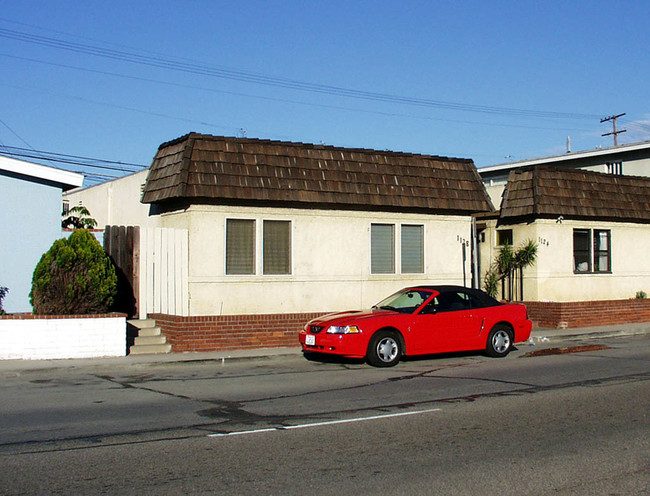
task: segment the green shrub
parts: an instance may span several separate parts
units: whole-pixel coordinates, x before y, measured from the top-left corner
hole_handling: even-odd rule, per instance
[[[115,268],[100,244],[88,230],[75,230],[68,239],[56,240],[51,248],[41,258],[34,271],[30,299],[34,313],[48,315],[66,315],[104,313],[112,306],[116,292],[117,280]]]
[[[641,290],[636,293],[636,299],[643,299],[647,298],[647,294],[645,291]]]

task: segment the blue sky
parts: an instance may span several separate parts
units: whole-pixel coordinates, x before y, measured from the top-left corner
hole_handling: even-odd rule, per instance
[[[621,113],[619,143],[650,140],[650,42],[650,1],[457,1],[197,1],[95,1],[0,0],[0,151],[36,155],[33,150],[149,166],[159,144],[193,131],[219,135],[282,140],[470,158],[479,166],[564,153],[569,135],[573,152],[612,145],[611,126],[599,119]],[[60,163],[44,163],[91,174],[88,185],[122,172]]]

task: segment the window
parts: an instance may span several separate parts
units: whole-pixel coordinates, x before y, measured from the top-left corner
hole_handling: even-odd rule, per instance
[[[574,271],[579,273],[586,272],[591,272],[590,243],[590,230],[574,229],[573,235],[574,241]]]
[[[423,244],[424,240],[423,234],[424,226],[420,225],[401,225],[401,273],[424,273],[424,248]]]
[[[497,245],[500,246],[509,245],[513,246],[513,233],[512,229],[505,229],[501,230],[497,230],[496,234],[497,236]]]
[[[257,233],[258,225],[257,220],[239,219],[226,219],[226,275],[254,275],[258,273],[257,260],[258,243],[256,242],[257,236],[261,235],[262,273],[268,275],[291,274],[291,221],[262,220],[261,233]]]
[[[622,162],[617,162],[609,163],[609,161],[606,165],[608,174],[617,175],[623,175],[623,166]]]
[[[263,274],[268,275],[291,274],[291,222],[287,221],[277,221],[263,220]]]
[[[227,219],[226,224],[226,274],[235,275],[248,275],[255,274],[255,220]]]
[[[606,230],[574,229],[573,233],[574,249],[574,269],[575,273],[607,273],[611,272],[611,230]]]
[[[464,292],[459,292],[451,291],[441,293],[430,302],[426,306],[422,311],[423,314],[440,313],[454,311],[470,310],[473,308],[481,308],[482,306],[480,302],[473,296]]]
[[[389,297],[376,304],[374,308],[387,309],[396,311],[402,313],[414,313],[432,294],[428,291],[420,291],[416,290],[404,292],[403,290]]]
[[[610,230],[594,230],[593,234],[594,252],[594,272],[611,272],[610,266],[611,264]]]
[[[395,224],[371,224],[371,274],[394,274],[396,270],[396,247]],[[399,249],[399,267],[402,274],[424,273],[424,225],[400,225],[399,237],[400,241]]]
[[[371,273],[376,274],[391,274],[395,272],[394,239],[394,225],[390,224],[371,224]]]

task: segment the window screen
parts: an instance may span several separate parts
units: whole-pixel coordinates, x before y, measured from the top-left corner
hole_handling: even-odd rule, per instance
[[[255,220],[226,219],[226,274],[233,275],[249,275],[255,273]]]
[[[267,275],[280,274],[291,274],[291,222],[287,221],[265,221],[263,223],[263,273]]]
[[[371,273],[376,274],[389,274],[395,272],[394,253],[394,225],[390,224],[371,224]]]
[[[424,273],[423,231],[423,226],[419,225],[401,225],[401,273]]]
[[[610,272],[610,230],[593,230],[594,256],[594,272]]]

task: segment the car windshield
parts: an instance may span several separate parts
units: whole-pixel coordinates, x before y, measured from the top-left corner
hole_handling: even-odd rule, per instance
[[[373,309],[391,310],[402,313],[413,313],[431,296],[431,292],[420,290],[404,290],[390,296],[373,306]]]

